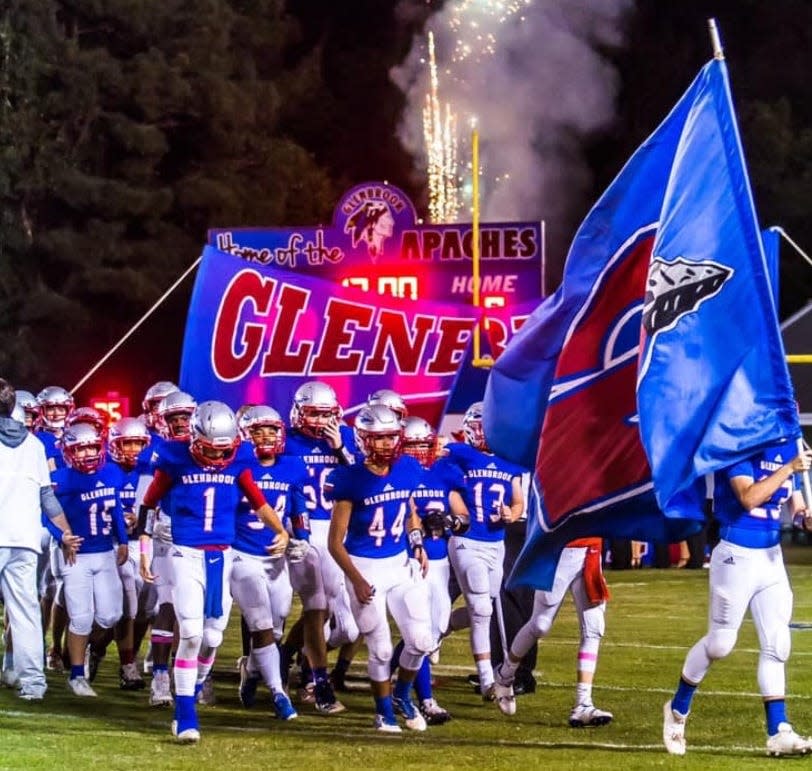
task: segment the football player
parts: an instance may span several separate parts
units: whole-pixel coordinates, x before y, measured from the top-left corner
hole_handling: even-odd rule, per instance
[[[469,528],[463,533],[452,535],[448,543],[449,558],[466,603],[472,652],[484,701],[495,700],[501,711],[508,715],[515,711],[515,701],[499,698],[495,692],[490,647],[490,624],[494,603],[499,595],[503,576],[505,525],[518,519],[525,508],[521,482],[523,469],[494,455],[487,446],[482,425],[483,402],[476,402],[469,407],[463,418],[464,443],[454,442],[445,445],[449,460],[459,466],[463,473],[471,515]]]
[[[548,591],[536,590],[531,618],[517,633],[511,644],[509,653],[495,674],[495,694],[498,702],[507,714],[515,714],[513,682],[522,660],[536,641],[548,635],[567,592],[571,593],[579,621],[580,639],[577,661],[577,678],[575,702],[569,718],[569,726],[576,728],[603,726],[613,721],[612,713],[595,707],[592,700],[592,685],[596,668],[600,644],[605,628],[605,607],[609,595],[602,571],[602,540],[598,538],[585,538],[570,542],[561,554],[556,570],[552,589]]]
[[[67,416],[74,409],[75,403],[71,394],[64,388],[57,386],[50,386],[41,390],[37,395],[36,399],[39,409],[39,413],[35,423],[35,433],[45,446],[50,469],[53,471],[64,466],[63,454],[56,444],[64,428]]]
[[[403,453],[415,458],[424,469],[413,491],[414,504],[423,527],[425,552],[429,561],[427,578],[431,610],[432,637],[437,648],[442,635],[448,629],[451,607],[449,589],[450,567],[448,559],[447,537],[451,534],[465,532],[469,525],[469,516],[464,500],[464,482],[458,468],[444,459],[437,459],[438,445],[437,434],[426,420],[413,415],[403,420]],[[430,657],[426,657],[415,679],[415,688],[419,701],[419,708],[428,724],[443,724],[452,716],[433,698],[431,664]],[[399,657],[400,642],[394,654]]]
[[[140,596],[144,593],[147,586],[140,576],[139,567],[138,540],[134,537],[138,517],[135,511],[136,493],[138,482],[147,465],[146,451],[151,439],[148,429],[142,421],[136,418],[126,417],[116,422],[110,427],[108,439],[108,451],[111,458],[121,469],[124,477],[119,493],[119,499],[130,539],[127,561],[119,567],[119,574],[123,584],[124,610],[123,617],[114,631],[120,660],[120,687],[124,690],[142,690],[145,684],[136,664],[135,620],[138,614]]]
[[[148,388],[145,394],[142,402],[143,412],[142,418],[147,427],[153,435],[160,433],[157,426],[158,414],[158,407],[165,397],[179,389],[175,384],[170,381],[158,381]]]
[[[426,730],[426,721],[410,699],[412,684],[425,656],[433,647],[427,582],[423,579],[428,563],[423,545],[422,528],[414,506],[412,492],[421,474],[420,465],[412,457],[401,457],[402,426],[398,416],[388,408],[378,405],[361,408],[354,425],[357,443],[364,456],[364,462],[336,468],[328,478],[324,493],[334,501],[328,539],[330,553],[346,576],[352,612],[368,649],[368,671],[376,706],[375,728],[381,732],[400,733],[401,729],[395,717],[395,708],[404,716],[407,728],[418,731]],[[387,610],[388,607],[404,641],[394,694],[390,682],[390,662],[393,652]]]
[[[236,536],[236,514],[242,495],[246,496],[257,517],[276,533],[268,553],[282,555],[290,539],[281,522],[256,485],[248,467],[236,459],[240,438],[235,415],[226,404],[216,401],[206,401],[196,406],[190,422],[191,440],[189,444],[179,442],[167,443],[155,463],[154,478],[145,495],[139,511],[139,529],[141,533],[141,576],[150,583],[157,578],[150,568],[149,547],[158,504],[171,491],[172,535],[172,600],[178,622],[180,639],[173,671],[175,686],[175,711],[172,733],[180,743],[196,743],[201,739],[195,704],[195,693],[203,684],[210,671],[227,623],[232,599],[228,590],[232,563],[232,545]]]
[[[781,548],[781,506],[792,498],[794,474],[808,472],[812,464],[812,449],[796,453],[791,443],[785,442],[772,445],[744,460],[716,473],[714,479],[714,516],[720,523],[720,541],[712,550],[709,577],[710,607],[708,632],[688,651],[676,691],[663,708],[663,741],[669,754],[684,755],[686,751],[685,727],[695,693],[713,663],[731,654],[746,612],[750,611],[759,642],[757,677],[765,711],[767,735],[766,752],[773,756],[804,755],[812,751],[812,740],[799,735],[788,721],[785,702],[785,665],[791,650],[790,627],[793,599]],[[812,516],[806,510],[802,520],[806,528],[812,528]],[[792,506],[805,506],[796,497]]]
[[[285,621],[291,609],[292,589],[288,569],[288,560],[270,556],[268,552],[275,534],[259,520],[244,498],[237,513],[237,526],[231,582],[232,595],[240,608],[250,633],[250,653],[240,661],[240,701],[248,708],[255,703],[257,686],[261,678],[273,695],[273,704],[277,717],[284,720],[295,719],[297,715],[282,685],[278,642],[282,637]],[[285,425],[279,413],[269,406],[259,405],[248,408],[240,417],[239,424],[242,437],[253,445],[254,455],[250,467],[257,485],[282,521],[288,521],[300,554],[307,551],[307,511],[302,487],[307,481],[307,472],[300,458],[282,455],[285,447]]]
[[[402,422],[408,415],[408,409],[404,399],[400,394],[391,389],[379,389],[374,392],[368,397],[367,402],[368,406],[379,405],[383,405],[394,411]]]
[[[333,642],[338,645],[354,642],[358,636],[358,630],[350,610],[343,574],[328,551],[327,540],[332,506],[325,496],[325,480],[337,466],[350,465],[355,462],[355,442],[351,428],[341,424],[342,410],[332,387],[320,381],[311,381],[300,386],[295,393],[290,413],[290,429],[287,434],[285,454],[301,457],[308,471],[308,481],[304,488],[311,530],[310,543],[313,554],[308,557],[317,561],[319,570],[314,571],[312,582],[297,582],[297,576],[293,575],[294,587],[302,598],[303,610],[301,621],[305,652],[315,679],[313,698],[317,711],[328,715],[340,713],[345,707],[336,697],[327,672],[327,642],[324,629],[331,613],[335,624]],[[295,637],[295,626],[288,637]],[[306,689],[302,695],[307,699]]]
[[[60,440],[66,467],[53,473],[55,493],[64,510],[73,532],[83,538],[82,547],[72,564],[67,561],[62,570],[65,602],[69,618],[67,646],[70,658],[70,674],[68,685],[75,695],[83,697],[97,696],[85,676],[85,658],[87,645],[94,625],[101,630],[108,630],[122,617],[122,587],[116,566],[126,562],[128,537],[118,498],[122,477],[120,470],[113,464],[106,464],[103,440],[94,427],[84,423],[78,423],[65,429]]]

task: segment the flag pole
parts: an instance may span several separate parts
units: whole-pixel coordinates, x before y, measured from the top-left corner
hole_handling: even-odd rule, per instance
[[[475,124],[472,130],[472,234],[473,304],[477,317],[473,332],[473,351],[472,366],[480,368],[489,368],[493,363],[491,356],[481,357],[481,337],[479,311],[481,306],[480,283],[480,215],[479,184],[479,133]]]
[[[725,61],[724,53],[722,48],[721,41],[715,18],[710,18],[708,21],[709,32],[711,39],[713,54],[713,58],[718,61]]]
[[[812,516],[812,484],[810,481],[810,474],[808,470],[801,472],[805,500],[806,502],[807,510],[806,517]],[[812,449],[802,436],[797,439],[798,454],[800,454],[807,450]]]

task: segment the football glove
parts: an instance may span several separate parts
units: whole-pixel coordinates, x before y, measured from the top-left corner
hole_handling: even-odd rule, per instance
[[[422,520],[423,528],[427,536],[435,539],[443,536],[446,526],[446,517],[445,512],[439,511],[429,511],[424,516]]]
[[[286,555],[290,563],[299,563],[304,559],[310,547],[309,541],[290,538],[286,551]]]

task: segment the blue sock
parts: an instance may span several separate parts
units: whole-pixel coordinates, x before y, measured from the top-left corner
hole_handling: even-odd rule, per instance
[[[328,675],[326,667],[315,667],[313,671],[314,678],[316,683],[324,682],[328,680]]]
[[[400,640],[395,647],[393,653],[392,657],[390,661],[390,673],[394,674],[399,664],[400,655],[403,650],[404,646],[404,641]]]
[[[406,701],[410,701],[410,694],[412,683],[410,682],[403,682],[399,679],[395,682],[393,695],[397,698]]]
[[[384,696],[382,697],[375,697],[376,713],[381,715],[389,722],[394,722],[395,718],[393,704],[390,696]]]
[[[692,700],[697,687],[686,682],[684,679],[680,678],[679,684],[671,703],[672,710],[686,717],[689,713]]]
[[[168,672],[168,664],[153,664],[153,675],[154,673],[163,672]]]
[[[195,705],[195,697],[186,695],[175,695],[175,719],[178,725],[178,732],[191,728],[198,728],[198,723]]]
[[[85,677],[85,669],[83,664],[79,665],[71,665],[70,678],[71,680]]]
[[[788,722],[786,714],[784,699],[777,699],[764,702],[766,717],[767,731],[768,735],[772,736],[778,732],[778,725],[782,722]]]
[[[432,698],[431,673],[431,665],[427,656],[424,658],[420,668],[417,673],[414,683],[415,690],[420,701]]]

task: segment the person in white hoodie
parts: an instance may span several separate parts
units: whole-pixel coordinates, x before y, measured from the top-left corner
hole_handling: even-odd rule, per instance
[[[82,540],[74,536],[52,489],[44,446],[19,422],[12,417],[16,399],[14,388],[4,379],[0,378],[0,587],[14,641],[14,667],[17,678],[19,697],[28,700],[41,700],[47,688],[44,674],[43,637],[36,573],[38,555],[41,550],[41,526],[43,513],[62,531],[62,543],[71,561]]]

